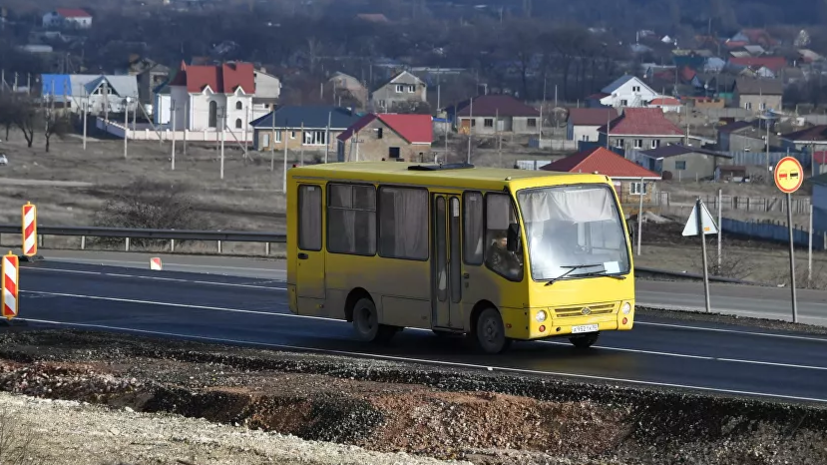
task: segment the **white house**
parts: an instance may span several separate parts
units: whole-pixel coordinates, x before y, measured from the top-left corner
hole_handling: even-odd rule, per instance
[[[136,77],[127,75],[106,75],[78,74],[68,75],[42,74],[41,79],[42,90],[41,94],[46,101],[53,101],[57,103],[63,103],[74,112],[82,112],[85,105],[88,112],[93,114],[122,113],[125,109],[134,110],[138,102],[138,89]]]
[[[602,89],[601,92],[597,97],[601,105],[615,107],[615,108],[640,107],[646,106],[648,102],[659,96],[658,93],[653,90],[640,79],[635,76],[629,75],[624,75]]]
[[[659,96],[654,99],[650,101],[648,106],[651,107],[661,108],[665,113],[676,112],[680,112],[683,107],[682,103],[676,98],[669,96]]]
[[[43,17],[43,27],[63,27],[90,28],[92,24],[92,17],[89,13],[82,9],[57,9],[47,13]]]
[[[262,68],[254,71],[255,93],[253,97],[251,121],[255,120],[263,116],[268,114],[274,110],[279,99],[282,87],[282,84],[279,78],[268,73]]]
[[[255,93],[254,66],[250,63],[227,63],[220,65],[198,66],[189,66],[182,63],[181,68],[169,84],[171,106],[175,121],[176,130],[202,131],[217,132],[223,129],[232,132],[245,131],[252,119],[253,98]]]

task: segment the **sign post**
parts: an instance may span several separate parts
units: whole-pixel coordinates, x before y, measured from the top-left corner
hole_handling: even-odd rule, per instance
[[[23,243],[23,255],[27,257],[34,257],[37,253],[37,236],[36,215],[37,217],[36,206],[28,202],[22,207],[22,221]]]
[[[3,276],[2,293],[0,297],[0,305],[2,308],[2,316],[9,321],[18,315],[19,277],[19,258],[10,252],[9,254],[2,257],[2,272]]]
[[[804,172],[801,164],[795,157],[784,157],[779,161],[774,170],[774,180],[777,188],[786,195],[787,214],[790,249],[791,296],[792,302],[792,318],[793,322],[798,322],[797,313],[796,284],[795,275],[794,246],[794,238],[792,220],[792,209],[791,194],[797,191],[802,186]]]
[[[703,203],[700,198],[698,198],[688,219],[682,234],[684,236],[701,236],[702,252],[703,275],[705,298],[705,306],[706,312],[711,312],[708,274],[707,255],[705,237],[707,235],[717,234],[719,229],[712,216]]]

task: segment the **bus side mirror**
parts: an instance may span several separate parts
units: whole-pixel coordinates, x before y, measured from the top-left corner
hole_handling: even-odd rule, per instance
[[[506,247],[509,252],[518,252],[520,249],[520,234],[519,225],[516,223],[510,223],[508,228],[507,235],[507,242]]]

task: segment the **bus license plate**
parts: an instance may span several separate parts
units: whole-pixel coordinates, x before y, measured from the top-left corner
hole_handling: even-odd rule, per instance
[[[598,324],[589,324],[591,325],[586,325],[572,326],[572,334],[587,333],[596,332],[600,329]]]

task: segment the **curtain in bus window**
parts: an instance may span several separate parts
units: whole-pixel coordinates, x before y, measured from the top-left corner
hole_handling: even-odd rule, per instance
[[[322,243],[322,213],[321,208],[322,190],[320,186],[300,186],[299,191],[299,248],[305,250],[320,250]]]
[[[467,192],[464,197],[464,246],[465,262],[469,264],[483,264],[483,199],[481,194],[477,192]]]
[[[381,187],[380,192],[380,224],[379,239],[380,253],[383,257],[413,259],[423,260],[428,258],[428,191],[421,189]]]
[[[328,209],[328,248],[329,252],[368,255],[375,254],[376,234],[375,201],[375,192],[373,186],[355,186],[330,184],[330,203]]]

